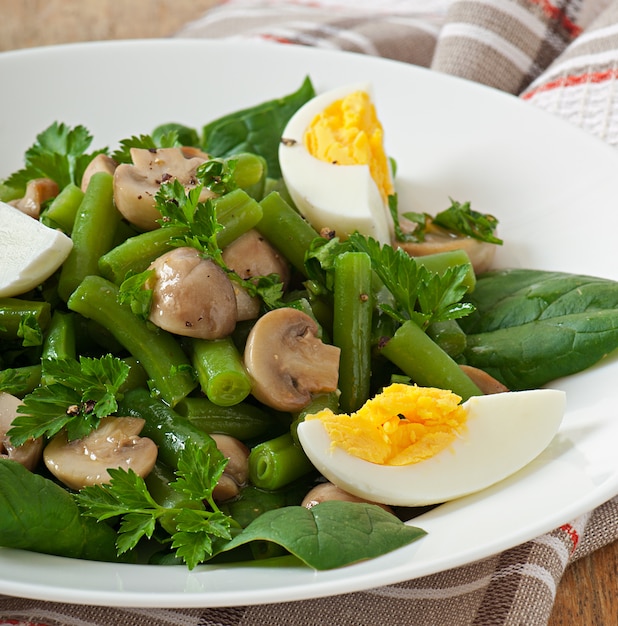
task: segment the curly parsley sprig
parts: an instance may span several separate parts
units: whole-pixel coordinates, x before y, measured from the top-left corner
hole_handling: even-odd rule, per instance
[[[160,506],[149,493],[145,480],[130,469],[110,469],[111,482],[105,484],[86,487],[74,496],[84,514],[101,521],[120,516],[120,522],[116,544],[119,555],[134,549],[142,538],[151,539],[163,520],[167,520],[165,526],[168,530],[171,524],[174,528],[168,540],[177,557],[183,560],[190,569],[214,555],[220,546],[232,538],[231,528],[236,525],[232,518],[220,511],[212,497],[212,493],[223,472],[228,461],[213,442],[201,447],[190,442],[181,453],[175,480],[169,486],[191,502],[191,507],[174,508]]]
[[[68,440],[80,439],[95,429],[102,418],[116,412],[120,395],[119,389],[128,376],[130,367],[123,361],[109,354],[100,358],[80,357],[79,361],[72,359],[48,359],[43,361],[43,373],[49,384],[39,386],[32,392],[24,397],[23,402],[18,409],[19,415],[13,420],[11,429],[7,432],[14,446],[19,446],[29,439],[44,436],[51,437],[66,427]]]

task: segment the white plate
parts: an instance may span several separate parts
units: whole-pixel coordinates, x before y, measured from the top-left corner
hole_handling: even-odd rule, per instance
[[[0,178],[21,166],[21,155],[42,129],[55,120],[87,126],[95,136],[94,147],[115,146],[120,138],[151,131],[159,122],[176,121],[198,126],[219,115],[294,91],[308,73],[318,91],[368,79],[373,83],[379,114],[384,124],[388,151],[398,160],[400,207],[431,212],[447,207],[449,196],[461,201],[470,200],[474,209],[496,214],[506,243],[498,258],[500,265],[569,271],[618,278],[618,256],[614,251],[618,220],[614,202],[618,194],[618,154],[604,144],[510,96],[480,86],[404,64],[358,55],[279,45],[172,40],[77,45],[1,54]],[[377,559],[342,569],[317,573],[309,569],[205,566],[190,572],[183,567],[132,566],[79,561],[6,549],[0,550],[0,593],[87,604],[163,607],[223,606],[305,599],[365,589],[426,575],[481,559],[549,531],[591,509],[618,493],[618,458],[614,452],[618,434],[618,363],[612,361],[554,385],[567,391],[568,409],[561,431],[548,450],[529,467],[489,490],[439,507],[413,521],[429,534],[413,545]]]

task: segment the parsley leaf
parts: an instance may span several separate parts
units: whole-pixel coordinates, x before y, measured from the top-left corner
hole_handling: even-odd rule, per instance
[[[430,271],[401,249],[395,249],[388,245],[380,246],[379,242],[371,238],[366,238],[357,233],[353,233],[348,240],[357,250],[365,252],[370,256],[374,270],[395,299],[395,306],[382,304],[381,308],[401,323],[411,319],[424,329],[430,324],[435,322],[462,317],[470,313],[475,309],[469,304],[461,301],[468,288],[464,283],[468,268],[464,265],[451,267],[441,275]]]
[[[112,158],[118,163],[132,163],[132,158],[130,152],[132,148],[151,150],[161,148],[178,147],[181,145],[178,139],[178,133],[174,130],[169,130],[168,132],[160,133],[155,137],[147,134],[135,135],[124,139],[119,142],[119,147],[112,154]]]
[[[33,313],[29,313],[21,318],[19,324],[17,334],[22,340],[22,345],[25,347],[40,346],[43,342],[43,332],[36,317]]]
[[[44,435],[50,437],[66,427],[69,440],[82,438],[96,428],[100,420],[116,411],[120,387],[129,373],[129,366],[119,359],[109,354],[98,359],[81,356],[79,362],[73,359],[48,359],[43,361],[43,376],[51,383],[36,388],[24,397],[23,403],[18,409],[19,415],[13,420],[11,428],[8,433],[14,445],[19,446],[30,438],[36,438]]]
[[[93,157],[107,150],[100,150],[87,154],[86,150],[90,147],[92,136],[84,126],[80,125],[72,128],[62,123],[54,122],[36,137],[36,142],[25,152],[25,167],[10,175],[4,182],[6,186],[17,188],[24,188],[29,181],[35,178],[45,177],[53,179],[62,188],[71,183],[79,185],[86,167]]]
[[[494,233],[498,224],[498,220],[494,216],[478,212],[471,209],[470,202],[460,203],[451,199],[451,206],[447,209],[439,213],[434,217],[433,222],[438,225],[451,231],[483,241],[496,244],[503,244],[502,240],[496,237]]]
[[[130,469],[126,470],[119,468],[108,470],[111,477],[110,483],[91,486],[82,489],[75,497],[84,514],[101,521],[115,517],[121,517],[116,544],[119,555],[135,548],[141,539],[152,537],[161,518],[165,516],[169,528],[169,520],[173,520],[176,529],[171,536],[171,546],[176,552],[176,556],[184,560],[190,569],[214,555],[221,540],[228,541],[231,537],[232,518],[221,512],[212,498],[212,493],[228,461],[217,448],[215,442],[211,441],[203,447],[190,442],[181,453],[175,480],[169,485],[192,503],[193,507],[182,508],[166,507],[159,505],[149,492],[145,480]]]
[[[154,270],[145,270],[144,272],[129,275],[122,283],[119,288],[118,301],[121,304],[128,304],[135,315],[144,320],[149,319],[153,295],[153,290],[144,287],[147,283],[155,274]]]

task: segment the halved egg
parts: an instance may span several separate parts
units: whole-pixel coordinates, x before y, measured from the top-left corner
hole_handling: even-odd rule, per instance
[[[388,196],[394,192],[390,163],[384,148],[383,131],[371,95],[370,84],[360,84],[338,88],[317,96],[300,108],[289,121],[283,133],[279,153],[282,176],[292,199],[299,210],[316,230],[329,229],[342,239],[356,231],[385,243],[391,243],[392,221],[388,207]]]
[[[420,398],[390,414],[376,416],[369,403],[370,415],[361,413],[368,405],[351,415],[336,415],[326,410],[307,417],[298,427],[299,440],[309,459],[328,480],[351,494],[379,503],[403,506],[421,506],[441,503],[482,490],[506,478],[526,466],[548,446],[558,430],[564,414],[566,403],[565,393],[559,390],[543,389],[503,393],[472,397],[455,409],[453,403],[443,396],[452,392],[436,393],[437,403],[429,396],[423,399],[423,388],[410,387],[421,390]],[[378,407],[383,399],[375,397]],[[398,391],[386,387],[385,392]],[[377,463],[368,458],[382,459]]]

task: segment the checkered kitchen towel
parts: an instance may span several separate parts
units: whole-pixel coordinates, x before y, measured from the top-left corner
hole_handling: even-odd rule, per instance
[[[177,36],[190,37],[259,39],[351,51],[401,60],[474,80],[520,96],[532,104],[568,120],[613,145],[618,145],[618,44],[618,0],[356,0],[308,0],[266,1],[228,0],[185,27]],[[549,619],[558,583],[568,563],[618,539],[618,497],[595,510],[533,541],[470,565],[415,580],[358,593],[308,601],[260,606],[202,609],[125,609],[57,604],[0,596],[0,624],[171,626],[345,626],[365,624],[391,626],[544,625]]]

